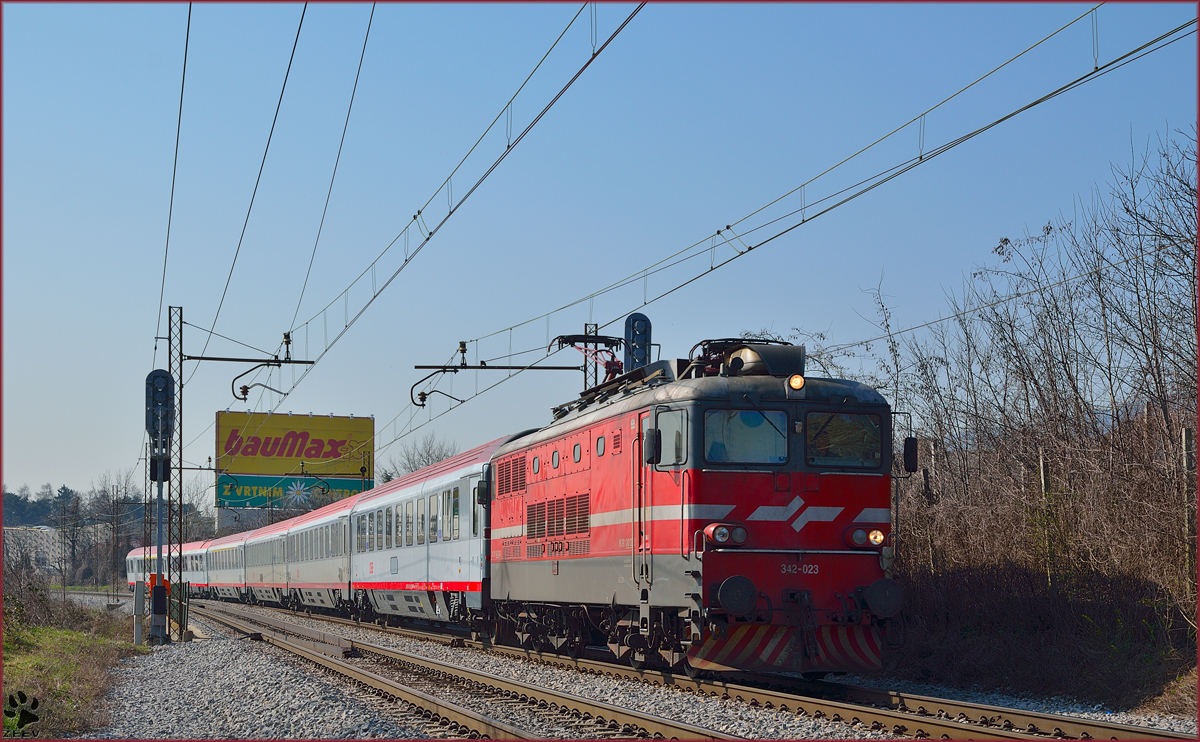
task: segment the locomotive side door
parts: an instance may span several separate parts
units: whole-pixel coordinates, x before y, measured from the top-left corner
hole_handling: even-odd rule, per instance
[[[632,501],[633,572],[634,584],[646,583],[645,587],[649,587],[652,580],[652,486],[652,467],[645,464],[642,447],[644,431],[652,426],[650,412],[639,413],[634,434],[632,464],[634,468]]]

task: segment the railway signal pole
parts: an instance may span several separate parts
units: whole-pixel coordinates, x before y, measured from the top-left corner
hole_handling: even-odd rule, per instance
[[[146,430],[151,442],[151,454],[147,461],[151,481],[157,482],[156,535],[156,581],[151,591],[152,614],[150,640],[151,644],[164,644],[170,641],[167,626],[166,594],[163,578],[164,567],[163,552],[163,484],[170,476],[170,443],[175,429],[175,383],[169,371],[158,369],[149,373],[146,379]]]

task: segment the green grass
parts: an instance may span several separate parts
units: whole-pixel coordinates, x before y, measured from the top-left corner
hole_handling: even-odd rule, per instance
[[[122,658],[149,651],[147,647],[137,647],[125,640],[125,634],[132,632],[131,621],[119,621],[98,611],[89,625],[81,626],[83,630],[6,625],[3,640],[3,693],[5,698],[19,690],[39,700],[41,720],[29,727],[37,737],[55,737],[84,731],[103,722],[102,701],[112,682],[110,670]],[[5,730],[15,723],[5,719]]]

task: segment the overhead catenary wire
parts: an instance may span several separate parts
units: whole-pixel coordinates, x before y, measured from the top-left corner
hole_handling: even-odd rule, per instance
[[[288,80],[294,59],[307,8],[307,1],[303,7],[280,93],[264,151],[240,235],[232,262],[210,330],[214,330],[222,308],[237,262],[244,239],[263,172],[286,89]],[[199,355],[203,356],[211,339],[211,333]],[[188,382],[194,376],[199,367],[198,362],[188,377]]]
[[[433,228],[429,229],[421,242],[401,266],[392,273],[379,289],[353,317],[348,317],[343,328],[338,331],[296,381],[280,398],[275,408],[302,382],[337,343],[373,304],[375,300],[391,284],[433,237],[507,157],[555,104],[620,33],[645,5],[642,1],[597,50],[595,55],[589,57],[574,75],[513,141],[511,146],[504,151],[479,178],[454,206]]]
[[[1080,78],[1047,95],[1012,113],[995,121],[988,125],[945,145],[920,159],[921,162],[927,161],[938,155],[943,153],[963,142],[1018,114],[1067,91],[1109,72],[1119,68],[1148,54],[1158,50],[1185,37],[1179,37],[1166,42],[1160,46],[1153,48],[1149,48],[1155,43],[1164,39],[1194,23],[1194,21],[1189,21],[1189,23],[1183,25],[1171,32],[1162,36],[1155,40],[1107,64],[1102,68],[1098,68],[1091,73]],[[863,194],[889,180],[910,169],[914,166],[909,163],[904,163],[889,169],[892,174],[888,177],[882,179],[878,182],[872,183],[861,190],[831,206],[818,214],[819,215],[823,214]],[[808,219],[804,219],[800,222],[776,234],[749,248],[748,252],[769,242],[796,228],[801,224],[811,220],[815,216]],[[671,293],[686,284],[698,279],[701,276],[697,276],[682,284],[649,300],[651,302],[655,301]],[[451,410],[446,410],[446,412],[440,413],[413,429],[414,431],[420,428],[438,418],[443,414],[447,414]],[[480,391],[479,394],[485,393],[499,384],[507,380],[507,376],[506,378]],[[714,267],[720,267],[737,258],[747,253],[742,253]],[[401,435],[389,443],[382,446],[379,450],[384,450],[398,439],[404,437]],[[613,320],[613,322],[606,323],[604,326],[610,325],[617,320]],[[460,404],[450,408],[455,410]],[[748,231],[742,234],[748,234]],[[467,400],[475,398],[471,397]]]
[[[354,280],[351,284],[311,318],[301,325],[295,326],[293,317],[293,327],[288,331],[294,334],[299,328],[307,326],[330,309],[341,297],[348,297],[349,290],[369,272],[373,272],[376,265],[391,248],[403,237],[405,241],[405,258],[401,266],[380,289],[372,289],[372,297],[362,309],[351,319],[347,317],[344,328],[335,335],[333,344],[326,339],[324,351],[317,357],[317,361],[321,360],[328,351],[362,315],[374,300],[411,261],[441,225],[440,223],[431,231],[421,219],[422,212],[447,185],[462,166],[500,119],[507,114],[511,123],[511,108],[513,102],[556,47],[587,6],[585,2],[575,14],[507,102],[501,112],[496,116],[447,177],[421,207],[406,226]],[[424,239],[415,251],[408,252],[408,231],[414,223],[421,228]],[[287,393],[281,396],[273,409],[277,409],[283,401],[307,376],[316,365],[315,363],[303,372],[299,379],[295,379]],[[512,140],[510,135],[505,152],[475,185],[476,188],[507,155],[515,146],[517,142]],[[542,110],[539,119],[578,77],[581,72],[594,60],[597,54],[593,54],[591,58],[551,103]],[[211,429],[214,422],[192,441],[188,445],[198,440]],[[459,207],[474,192],[474,187],[458,203]],[[451,205],[450,212],[442,222],[443,223],[457,210],[457,206]],[[621,28],[642,8],[642,2]],[[530,124],[517,140],[518,142],[534,125]],[[259,400],[260,404],[265,391],[260,393]]]
[[[514,144],[511,140],[511,110],[512,104],[578,18],[588,3],[584,3],[579,9],[506,103],[504,107],[488,125],[483,132],[447,176],[417,211],[402,230],[388,244],[380,253],[351,283],[347,288],[335,296],[328,304],[299,326],[295,325],[295,316],[292,322],[291,332],[295,332],[299,327],[311,323],[328,310],[353,287],[356,283],[367,275],[402,237],[405,239],[405,264],[410,259],[408,248],[408,231],[415,224],[424,236],[430,231],[421,218],[422,213],[451,181],[454,176],[502,117],[507,115],[509,132],[507,148],[511,148]]]
[[[715,256],[715,238],[722,237],[724,230],[740,224],[792,195],[799,193],[803,201],[806,187],[846,164],[918,121],[923,122],[926,115],[939,108],[1086,17],[1104,3],[1100,3],[1091,10],[1077,17],[974,80],[916,116],[814,176],[809,178],[780,196],[731,223],[727,227],[701,239],[655,262],[587,295],[518,324],[498,330],[470,341],[475,342],[501,334],[542,319],[547,319],[554,314],[625,286],[684,261],[669,262],[680,256],[703,247],[702,252],[712,252]],[[866,181],[859,182],[815,202],[803,203],[801,208],[753,228],[742,234],[747,235],[789,216],[821,203]]]
[[[360,77],[376,5],[373,2],[365,34],[355,79],[353,85],[343,129],[322,213],[305,277],[293,317],[289,324],[294,325],[303,299],[322,232],[324,223],[327,213],[344,143]]]
[[[266,356],[271,356],[278,355],[278,349],[273,353],[248,344],[235,339],[213,331],[207,328],[201,327],[183,320],[183,325],[199,330],[203,332],[228,341],[249,349],[263,354]]]
[[[183,60],[174,156],[165,243],[159,306],[157,315],[152,366],[156,364],[158,341],[161,329],[161,314],[165,293],[165,284],[169,251],[170,236],[173,214],[173,205],[177,171],[182,115],[186,77],[187,60],[190,43],[190,23],[193,4],[189,2],[186,28],[185,33],[185,47]]]
[[[1186,37],[1180,36],[1152,49],[1148,49],[1195,23],[1194,19],[1118,57],[1036,100],[984,126],[938,148],[892,166],[813,202],[808,203],[745,231],[741,236],[746,236],[847,193],[853,194],[814,214],[805,216],[795,225],[743,251],[736,250],[732,258],[722,262],[714,262],[709,269],[672,290],[676,290],[758,247],[767,243],[888,181],[1007,120],[1076,87],[1117,69],[1141,57]],[[499,329],[468,341],[476,342],[500,335],[629,285],[711,251],[710,236],[685,247],[642,269],[634,271],[604,287],[549,311],[510,326]],[[764,210],[765,206],[732,224],[736,225]],[[643,301],[643,307],[666,294]],[[788,192],[795,193],[803,186]],[[815,177],[805,182],[810,185]],[[775,199],[772,204],[782,199]]]
[[[335,334],[332,342],[326,341],[325,348],[293,383],[285,393],[281,394],[271,411],[275,411],[345,334],[369,308],[377,296],[384,291],[433,236],[491,174],[516,146],[535,126],[637,14],[646,5],[641,2],[563,87],[558,93],[535,117],[458,202],[452,206],[448,214],[431,229],[424,227],[424,240],[406,258],[404,263],[396,270],[371,298],[352,318],[347,317],[344,327]],[[579,10],[510,100],[508,106],[544,61],[586,7],[586,2]],[[486,135],[486,130],[443,184],[448,183],[458,169],[476,148]],[[322,315],[342,296],[346,294],[348,288],[328,305],[300,327],[307,325]],[[384,253],[407,233],[407,228],[384,249]],[[354,282],[366,275],[380,258],[377,258]],[[422,223],[420,209],[411,223]],[[503,109],[489,126],[489,131],[504,113]],[[440,187],[426,203],[426,207],[440,191]],[[201,435],[206,434],[211,425]],[[289,332],[295,332],[296,326]]]
[[[1197,22],[1193,19],[1130,51],[976,130],[948,142],[926,154],[887,169],[880,175],[860,182],[864,187],[821,211],[790,226],[705,271],[682,282],[635,307],[631,311],[664,298],[714,271],[792,231],[802,225],[854,199],[1012,118],[1060,95],[1194,34],[1195,30],[1179,35],[1182,31]],[[377,454],[397,441],[522,373],[517,371],[457,403],[418,426],[400,435],[377,449]],[[1122,264],[1173,245],[1163,245],[1147,253],[1070,278],[1060,283],[1078,280],[1110,267]],[[959,315],[953,315],[892,333],[893,335],[910,332],[953,319]],[[886,339],[888,334],[871,339],[829,348],[835,350],[858,346]],[[1022,292],[989,305],[969,310],[976,311],[1025,296],[1031,292]],[[598,327],[604,328],[621,321],[629,312],[623,313]],[[535,366],[557,354],[556,350],[528,365]],[[490,337],[513,329],[506,328],[482,337]],[[1030,291],[1044,290],[1059,284],[1039,287]]]
[[[1110,269],[1136,261],[1170,248],[1191,242],[1169,242],[1116,262],[1108,262],[1092,270],[1079,273],[1049,284],[1040,284],[1030,289],[1005,296],[997,300],[919,324],[860,341],[830,346],[824,350],[831,352],[846,350],[851,348],[867,346],[873,343],[894,338],[943,323],[964,318],[977,312],[1003,305],[1016,300],[1054,288],[1066,285],[1098,274]]]

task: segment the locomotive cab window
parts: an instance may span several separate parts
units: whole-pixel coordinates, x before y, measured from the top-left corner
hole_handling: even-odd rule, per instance
[[[706,411],[704,418],[704,443],[705,459],[714,463],[751,464],[785,464],[788,458],[788,442],[786,432],[788,428],[787,413],[781,410],[725,409]],[[663,449],[664,460],[667,454],[667,442],[664,435]]]
[[[876,414],[809,412],[806,421],[807,435],[806,462],[809,466],[824,467],[879,468],[882,462],[881,416]]]
[[[686,414],[684,410],[661,410],[656,417],[656,424],[660,433],[661,457],[659,463],[659,468],[668,468],[686,463],[687,455]]]

